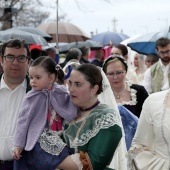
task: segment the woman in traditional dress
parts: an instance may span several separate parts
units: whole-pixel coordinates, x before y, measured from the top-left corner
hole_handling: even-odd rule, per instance
[[[103,70],[105,73],[109,81],[114,95],[117,103],[124,106],[125,107],[135,115],[138,117],[139,117],[142,109],[142,106],[145,100],[148,96],[148,94],[146,90],[143,86],[135,84],[130,83],[132,82],[126,81],[126,75],[128,68],[126,61],[119,55],[112,55],[106,59],[103,65]]]
[[[139,120],[138,125],[135,136],[132,143],[132,147],[129,150],[129,170],[169,170],[170,168],[170,113],[170,90],[166,90],[161,92],[151,94],[146,100],[143,105],[141,116]]]
[[[74,149],[75,154],[67,157],[58,167],[59,169],[70,170],[82,169],[85,170],[114,170],[112,169],[121,170],[126,170],[127,166],[125,157],[126,151],[124,136],[124,134],[120,117],[109,83],[106,77],[102,79],[102,75],[105,76],[103,72],[101,75],[102,70],[94,65],[90,64],[82,64],[75,68],[72,72],[68,82],[69,89],[72,101],[79,108],[79,112],[77,118],[69,124],[66,127],[64,134],[64,139],[68,146]],[[97,97],[100,93],[100,99]],[[110,105],[102,104],[104,103],[108,103]]]

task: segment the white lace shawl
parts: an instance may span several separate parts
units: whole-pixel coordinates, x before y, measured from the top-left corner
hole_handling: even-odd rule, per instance
[[[119,145],[116,150],[111,163],[110,163],[109,167],[118,170],[127,170],[127,159],[126,155],[127,149],[126,151],[125,136],[123,126],[121,121],[118,123],[122,130],[123,136],[119,144]],[[108,105],[112,107],[119,113],[118,115],[120,120],[122,120],[121,119],[117,104],[112,90],[109,82],[105,74],[101,68],[101,72],[103,80],[103,93],[101,93],[98,97],[98,98],[100,101],[100,102]]]

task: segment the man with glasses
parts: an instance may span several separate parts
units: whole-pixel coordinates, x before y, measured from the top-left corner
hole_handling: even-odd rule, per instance
[[[144,78],[142,84],[148,92],[149,94],[165,90],[169,88],[170,86],[170,39],[163,37],[156,41],[156,49],[160,57],[159,61],[150,67],[145,73]]]
[[[0,75],[0,170],[12,170],[13,168],[13,157],[12,153],[13,143],[13,138],[18,114],[18,110],[21,102],[25,94],[30,88],[29,84],[29,80],[27,76],[27,72],[30,62],[30,52],[29,47],[25,41],[24,40],[16,39],[12,39],[2,44],[0,60],[3,71],[2,75]]]

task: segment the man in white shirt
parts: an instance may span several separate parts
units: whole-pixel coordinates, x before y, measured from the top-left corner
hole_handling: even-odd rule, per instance
[[[16,126],[16,123],[18,114],[18,110],[21,102],[26,92],[30,89],[28,76],[26,76],[30,62],[30,52],[29,47],[25,41],[18,39],[12,39],[8,41],[4,43],[3,42],[0,58],[0,62],[3,69],[3,73],[0,77],[0,99],[1,97],[0,106],[0,170],[13,170],[13,156],[12,152],[13,144],[13,139]]]
[[[145,88],[149,94],[160,91],[168,89],[170,86],[170,39],[162,37],[156,41],[156,49],[160,57],[159,61],[153,65],[145,72],[144,77],[142,84]]]

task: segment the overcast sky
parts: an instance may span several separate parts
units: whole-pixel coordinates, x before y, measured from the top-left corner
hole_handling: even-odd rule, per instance
[[[119,32],[123,31],[123,33],[129,36],[146,33],[162,31],[168,27],[170,23],[170,0],[111,0],[111,4],[101,0],[58,0],[59,4],[59,8],[58,13],[59,15],[65,13],[70,20],[71,23],[74,24],[82,29],[90,36],[90,32],[98,33],[108,31],[113,31],[114,27],[113,21],[114,17],[117,20],[116,25],[116,31]],[[51,10],[50,6],[56,7],[55,1],[44,0],[44,4],[46,5],[46,9],[50,11],[52,21],[56,16],[56,8]],[[76,5],[75,1],[79,1],[79,6]]]

